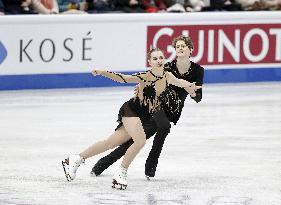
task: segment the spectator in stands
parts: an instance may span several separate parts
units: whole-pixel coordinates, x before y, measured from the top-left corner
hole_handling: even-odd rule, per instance
[[[146,11],[146,12],[151,13],[161,12],[165,12],[167,8],[168,7],[166,2],[163,0],[143,0],[143,4],[144,8]]]
[[[2,1],[3,0],[0,0],[0,15],[4,15],[5,13],[4,9],[4,5]]]
[[[237,0],[235,1],[242,5],[243,10],[252,10],[255,3],[260,1],[258,0]]]
[[[187,12],[197,12],[202,11],[205,6],[206,8],[205,2],[201,0],[190,0],[186,2],[185,2],[184,6]]]
[[[31,0],[2,0],[3,6],[4,6],[4,10],[5,14],[33,14],[32,8],[31,10],[30,8]]]
[[[87,0],[88,6],[88,13],[104,13],[115,12],[114,9],[114,5],[112,0]]]
[[[139,0],[114,0],[113,3],[116,11],[118,11],[126,13],[146,13],[146,12],[141,1]]]
[[[210,0],[164,0],[166,1],[169,8],[167,8],[167,11],[170,12],[198,12],[204,10],[205,7],[210,6]]]
[[[280,10],[281,2],[281,0],[262,0],[262,1],[265,5],[265,7],[269,10]]]
[[[179,13],[180,12],[184,12],[186,11],[184,5],[186,0],[165,0],[165,2],[168,8],[167,7],[166,12],[175,12]]]
[[[59,7],[59,11],[60,13],[69,14],[86,14],[88,9],[88,2],[87,4],[86,0],[57,0],[58,5]]]
[[[264,10],[280,10],[281,2],[281,0],[260,0],[261,4],[263,4]]]
[[[210,0],[210,5],[209,7],[205,7],[202,11],[243,11],[243,9],[240,4],[240,3],[235,0]]]
[[[57,0],[32,0],[32,2],[31,4],[34,12],[41,14],[58,14],[59,12]]]
[[[238,2],[242,5],[243,9],[249,11],[266,10],[276,10],[280,9],[281,1],[279,0],[235,0]]]

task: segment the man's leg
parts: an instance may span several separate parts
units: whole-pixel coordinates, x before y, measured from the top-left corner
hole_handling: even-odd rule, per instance
[[[130,140],[121,145],[109,154],[102,158],[96,163],[92,169],[91,174],[94,175],[98,176],[106,169],[114,163],[124,155],[129,147],[133,144],[133,140],[131,138]],[[146,137],[147,139],[154,135],[157,129],[156,123],[152,120],[148,122],[143,122],[143,127],[146,134]]]
[[[155,135],[152,148],[146,161],[145,168],[145,175],[149,177],[154,177],[155,175],[156,170],[158,162],[158,159],[161,153],[163,145],[167,135],[169,134],[170,130],[171,127],[170,122],[166,116],[163,110],[156,112],[153,117],[153,118],[156,123],[158,128],[157,131],[156,135]]]

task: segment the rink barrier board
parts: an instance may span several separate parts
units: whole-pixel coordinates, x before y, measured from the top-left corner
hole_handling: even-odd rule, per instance
[[[101,76],[94,77],[89,73],[65,73],[63,74],[43,74],[21,75],[0,75],[0,90],[11,90],[34,89],[43,89],[66,88],[77,88],[98,87],[102,87],[123,86],[134,85],[131,83],[128,84],[115,82],[111,80]],[[250,69],[219,69],[205,70],[204,83],[237,83],[258,82],[262,82],[281,81],[281,68],[252,68]],[[127,74],[131,74],[137,72],[136,71],[132,72],[121,72]]]

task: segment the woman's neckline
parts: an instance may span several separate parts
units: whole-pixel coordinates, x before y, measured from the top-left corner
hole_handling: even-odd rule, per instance
[[[152,75],[156,78],[162,78],[164,76],[164,72],[163,70],[162,75],[157,75],[151,70],[153,69],[149,70]]]

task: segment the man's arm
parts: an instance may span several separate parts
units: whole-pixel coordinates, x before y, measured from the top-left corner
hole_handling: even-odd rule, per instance
[[[198,102],[197,103],[201,101],[202,97],[202,89],[204,74],[204,68],[200,66],[199,65],[196,79],[196,87],[199,89],[196,89],[195,94],[196,92],[196,96],[194,97],[190,97],[194,100],[196,101],[194,102]]]

